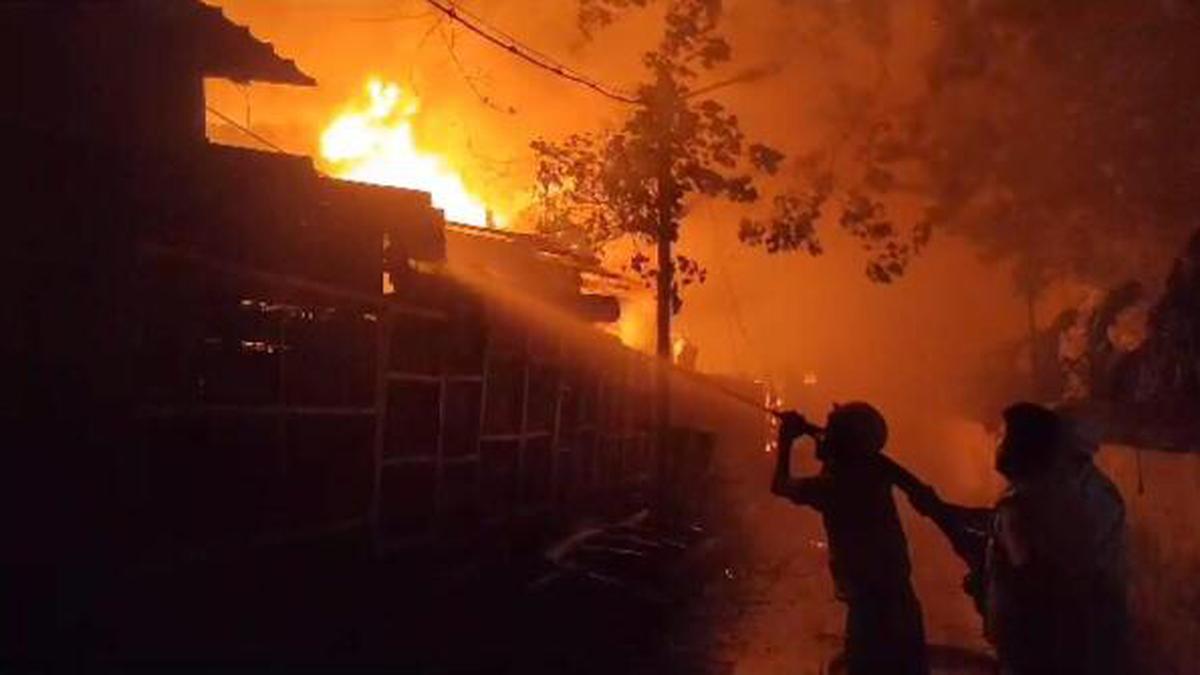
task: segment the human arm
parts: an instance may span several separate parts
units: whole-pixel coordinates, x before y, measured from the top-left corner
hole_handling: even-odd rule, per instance
[[[989,508],[971,507],[954,504],[944,501],[932,486],[922,481],[904,467],[885,455],[879,456],[890,481],[905,494],[916,511],[932,520],[948,539],[955,551],[974,572],[982,567],[987,542],[994,515],[993,510]]]
[[[771,489],[773,494],[786,498],[796,503],[820,508],[822,503],[823,483],[818,477],[793,478],[791,474],[791,456],[794,443],[799,437],[811,431],[812,427],[800,414],[790,412],[781,413],[777,443],[777,454]]]
[[[962,588],[970,596],[981,615],[986,615],[985,562],[995,514],[994,509],[963,506],[949,503],[943,500],[932,486],[922,481],[904,467],[885,455],[879,455],[884,471],[891,483],[905,493],[915,510],[930,519],[946,537],[955,552],[967,566],[968,570],[962,582]]]

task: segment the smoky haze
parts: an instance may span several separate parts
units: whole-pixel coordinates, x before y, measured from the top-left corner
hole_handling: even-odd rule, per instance
[[[975,476],[988,460],[946,458],[982,449],[959,449],[962,420],[977,416],[1009,392],[990,392],[974,374],[996,346],[1019,337],[1024,329],[1023,306],[1011,293],[1007,269],[980,263],[967,243],[940,236],[904,278],[888,287],[870,283],[863,274],[863,257],[854,240],[836,233],[836,223],[822,223],[826,252],[823,256],[773,255],[743,247],[737,240],[737,215],[710,204],[692,204],[680,247],[708,267],[708,282],[688,289],[676,330],[698,346],[701,370],[769,379],[780,386],[790,402],[819,417],[831,402],[859,398],[877,402],[893,423],[896,452],[936,479],[954,477],[973,498],[984,499]],[[532,184],[531,140],[597,128],[620,118],[623,106],[527,66],[434,15],[424,3],[412,1],[284,2],[277,0],[225,0],[219,3],[234,20],[248,25],[319,80],[315,91],[255,85],[248,92],[219,82],[209,84],[209,103],[240,121],[248,108],[252,127],[290,151],[314,155],[321,129],[374,74],[412,89],[423,100],[415,131],[425,149],[445,155],[480,195],[498,205],[515,205]],[[823,3],[729,1],[723,22],[735,59],[711,78],[726,85],[711,93],[739,114],[747,131],[795,157],[836,143],[863,111],[846,110],[846,96],[867,97],[873,106],[897,105],[923,92],[922,63],[937,43],[931,3],[904,3],[887,24],[869,30],[831,15]],[[512,35],[603,81],[630,88],[643,78],[639,55],[654,43],[660,9],[640,10],[587,40],[577,28],[574,3],[503,0],[466,5]],[[842,162],[852,172],[853,158],[848,150]],[[809,373],[816,375],[817,385],[803,384]]]
[[[863,398],[879,402],[896,425],[937,426],[932,420],[977,418],[1012,393],[1010,382],[991,392],[977,375],[997,346],[1019,338],[1025,330],[1024,305],[1011,291],[1007,267],[981,263],[968,243],[940,235],[898,283],[880,286],[863,276],[864,256],[854,240],[839,233],[835,221],[820,224],[826,254],[813,258],[798,254],[768,255],[737,242],[738,212],[701,201],[690,206],[680,248],[708,267],[708,283],[687,289],[676,329],[698,347],[701,370],[770,379],[797,403],[820,415],[832,401]],[[413,89],[423,102],[415,130],[425,149],[445,155],[477,193],[496,204],[516,205],[533,183],[530,140],[598,128],[620,118],[624,107],[520,62],[436,16],[425,3],[364,0],[335,3],[228,0],[220,4],[235,20],[245,23],[316,77],[321,86],[312,91],[254,86],[249,93],[216,83],[209,87],[210,103],[236,117],[249,104],[253,127],[292,151],[312,154],[322,128],[373,74]],[[891,13],[836,14],[837,2],[727,2],[722,19],[735,59],[710,77],[722,87],[712,92],[738,114],[749,135],[772,143],[793,158],[838,144],[873,110],[885,110],[921,96],[925,89],[924,65],[939,43],[934,2],[899,3]],[[636,11],[587,40],[578,28],[574,4],[507,0],[465,5],[523,41],[603,81],[630,88],[644,77],[639,55],[657,38],[660,7]],[[848,147],[840,156],[840,171],[853,174],[855,159]],[[912,200],[894,205],[902,220],[920,208]],[[808,373],[816,376],[816,386],[802,384]]]
[[[1000,349],[1023,338],[1027,330],[1026,301],[1014,289],[1012,264],[982,261],[975,242],[940,232],[900,279],[886,286],[870,282],[863,273],[864,255],[855,239],[839,232],[836,222],[821,222],[824,255],[768,254],[737,241],[738,212],[700,201],[690,205],[679,248],[708,268],[707,283],[687,288],[675,329],[698,347],[700,370],[769,380],[782,389],[786,403],[821,418],[833,402],[861,399],[873,402],[886,414],[892,429],[891,453],[954,500],[984,505],[1000,488],[992,473],[990,425],[1003,404],[1030,393],[1016,362],[1005,362]],[[231,85],[209,84],[209,103],[238,120],[248,115],[253,128],[294,153],[314,154],[320,131],[372,74],[410,88],[423,100],[415,131],[424,149],[446,156],[475,192],[498,208],[519,214],[534,179],[529,141],[596,129],[620,119],[624,106],[523,64],[434,15],[424,2],[223,0],[218,5],[316,78],[321,86],[311,91],[255,86],[247,93]],[[722,25],[733,47],[734,61],[711,76],[719,87],[710,93],[738,114],[749,135],[771,143],[792,158],[836,146],[875,111],[900,107],[927,94],[926,65],[941,43],[936,0],[896,3],[883,20],[871,12],[839,17],[832,7],[865,3],[727,1]],[[519,39],[606,83],[631,88],[644,77],[638,58],[656,39],[661,8],[638,10],[587,40],[576,25],[575,3],[538,0],[478,0],[461,3]],[[932,527],[906,515],[917,579],[933,641],[978,641],[977,619],[956,583],[962,570]],[[764,556],[789,556],[801,545],[793,527],[815,532],[815,520],[765,503],[756,505]],[[1056,278],[1035,311],[1040,324],[1081,297],[1080,286]],[[770,466],[759,448],[746,448],[748,474],[760,471],[764,493]],[[754,626],[764,635],[786,635],[795,618],[787,614]],[[902,220],[924,208],[919,199],[901,197],[891,205]],[[1164,257],[1141,266],[1147,282],[1156,283],[1168,261]],[[840,156],[839,174],[854,175],[856,156],[848,147]],[[1009,378],[985,378],[984,372],[1010,372]],[[234,131],[213,132],[234,141]]]
[[[852,239],[838,235],[836,222],[821,224],[826,253],[816,259],[801,255],[768,256],[737,242],[737,214],[703,202],[691,205],[680,246],[708,267],[708,284],[688,288],[678,330],[698,345],[703,370],[771,378],[792,390],[809,370],[817,373],[824,402],[853,395],[910,399],[909,391],[929,392],[929,404],[946,409],[975,410],[983,392],[969,390],[969,372],[993,346],[1023,334],[1023,309],[1008,290],[1008,269],[976,263],[969,245],[939,237],[906,278],[891,286],[874,286],[862,275],[863,257]],[[278,0],[226,0],[220,4],[233,19],[246,24],[317,78],[321,86],[312,90],[255,85],[247,91],[217,82],[209,83],[209,103],[238,120],[249,117],[253,128],[292,152],[314,155],[320,132],[374,74],[413,90],[423,102],[415,130],[424,149],[444,155],[479,195],[502,208],[518,208],[534,180],[530,140],[598,128],[619,118],[625,107],[527,66],[436,16],[425,3],[360,0],[345,2],[282,2]],[[722,24],[733,46],[734,60],[710,78],[723,86],[712,93],[739,115],[749,135],[766,140],[794,158],[838,143],[866,113],[846,109],[847,101],[867,100],[867,109],[886,109],[923,94],[923,64],[938,42],[932,3],[903,3],[884,25],[859,25],[879,17],[834,16],[831,2],[727,2]],[[659,25],[656,8],[637,11],[587,40],[577,27],[574,4],[504,0],[467,6],[520,39],[605,82],[630,88],[643,78],[639,55],[654,42]],[[853,173],[854,156],[847,148],[838,164]],[[899,203],[898,212],[915,214],[917,205]],[[221,139],[235,140],[238,132],[225,128]]]

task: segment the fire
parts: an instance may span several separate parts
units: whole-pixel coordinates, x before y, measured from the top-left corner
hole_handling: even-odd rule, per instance
[[[655,306],[653,297],[641,292],[633,292],[620,298],[621,313],[618,322],[603,328],[608,332],[616,336],[626,347],[648,353],[653,353],[655,336],[654,317]]]
[[[430,193],[434,206],[443,210],[448,220],[469,225],[484,226],[494,223],[484,202],[467,188],[458,172],[442,157],[419,149],[414,138],[412,121],[420,108],[420,101],[394,84],[373,77],[366,85],[366,97],[353,103],[324,129],[320,141],[320,153],[334,176],[348,180],[413,189]]]

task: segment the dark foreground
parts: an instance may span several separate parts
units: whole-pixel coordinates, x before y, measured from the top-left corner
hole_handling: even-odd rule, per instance
[[[842,610],[829,596],[819,549],[801,545],[784,563],[749,565],[739,538],[690,527],[664,531],[627,524],[592,531],[506,565],[452,575],[414,569],[402,560],[379,562],[350,545],[280,549],[248,559],[197,564],[165,571],[142,570],[100,580],[57,579],[58,604],[38,607],[40,642],[24,642],[22,666],[114,666],[258,668],[364,667],[418,673],[693,673],[706,675],[836,672]],[[931,648],[940,672],[988,672],[988,658],[969,648],[942,646]]]
[[[352,546],[279,549],[247,559],[196,564],[164,571],[147,570],[43,578],[16,591],[30,598],[53,585],[57,600],[31,609],[19,648],[23,665],[193,665],[386,666],[405,672],[452,673],[504,673],[719,672],[706,663],[685,663],[679,656],[690,651],[702,661],[711,651],[705,643],[707,636],[685,622],[705,586],[730,581],[720,573],[720,540],[693,528],[664,534],[637,526],[593,533],[549,551],[484,570],[441,576],[407,566],[402,560],[379,562]]]

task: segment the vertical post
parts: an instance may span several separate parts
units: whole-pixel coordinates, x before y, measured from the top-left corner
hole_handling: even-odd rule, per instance
[[[433,536],[438,545],[444,545],[445,521],[445,475],[446,471],[445,444],[445,435],[447,427],[449,376],[444,350],[438,348],[436,357],[437,361],[438,412],[437,435],[435,443],[435,471],[433,516],[432,521]],[[450,320],[441,326],[447,333],[450,329]],[[443,332],[442,338],[447,341],[450,337]]]
[[[385,427],[388,417],[388,405],[391,331],[394,315],[386,305],[386,299],[378,310],[378,316],[376,324],[375,367],[375,426],[372,447],[372,462],[371,487],[368,518],[373,553],[378,556],[382,551],[383,537],[381,515],[381,495],[385,434]]]
[[[290,480],[291,464],[288,443],[288,408],[290,396],[288,390],[288,370],[290,365],[287,356],[287,349],[283,348],[287,343],[287,328],[288,316],[286,311],[280,311],[276,320],[276,340],[281,347],[277,363],[278,385],[275,402],[277,406],[275,417],[278,468],[285,483]],[[290,503],[285,508],[294,508]]]
[[[492,346],[492,338],[490,332],[490,328],[492,324],[491,318],[481,311],[479,319],[480,324],[471,328],[481,332],[484,340],[480,366],[479,414],[476,421],[477,427],[475,450],[476,462],[475,485],[475,506],[478,520],[482,523],[485,519],[486,494],[485,485],[485,465],[483,449],[483,437],[486,429],[487,409],[489,397],[488,390],[489,368]],[[481,526],[477,532],[483,531]]]
[[[528,496],[529,485],[527,471],[528,463],[525,456],[528,444],[529,424],[529,416],[530,382],[534,356],[533,351],[532,334],[533,326],[524,325],[522,337],[521,373],[522,383],[519,424],[517,438],[516,494],[513,509],[518,512],[523,510],[525,500]]]
[[[671,335],[672,289],[674,278],[673,262],[671,252],[672,247],[669,233],[671,225],[668,214],[666,223],[660,221],[659,236],[657,247],[657,262],[658,266],[657,283],[657,305],[656,312],[657,328],[656,355],[662,360],[671,362]]]
[[[567,368],[566,345],[562,335],[555,331],[555,356],[553,364],[555,374],[554,396],[555,396],[553,417],[551,421],[550,452],[550,501],[554,519],[559,523],[566,522],[562,486],[563,479],[560,452],[562,441],[562,432],[561,427],[566,380],[565,372]]]
[[[654,411],[656,471],[654,506],[659,516],[669,522],[671,488],[670,483],[671,452],[670,443],[671,413],[670,372],[672,360],[671,319],[674,307],[675,275],[673,247],[677,231],[678,186],[674,178],[675,156],[675,121],[679,100],[678,88],[671,73],[665,69],[659,69],[654,92],[646,101],[655,128],[657,149],[656,240],[657,257],[656,294],[656,345]]]
[[[672,354],[671,337],[671,317],[673,310],[674,267],[672,249],[675,230],[673,211],[675,189],[670,159],[663,150],[658,186],[657,261],[656,318],[655,405],[656,507],[660,516],[666,516],[670,506],[670,437],[671,419],[670,370]]]

